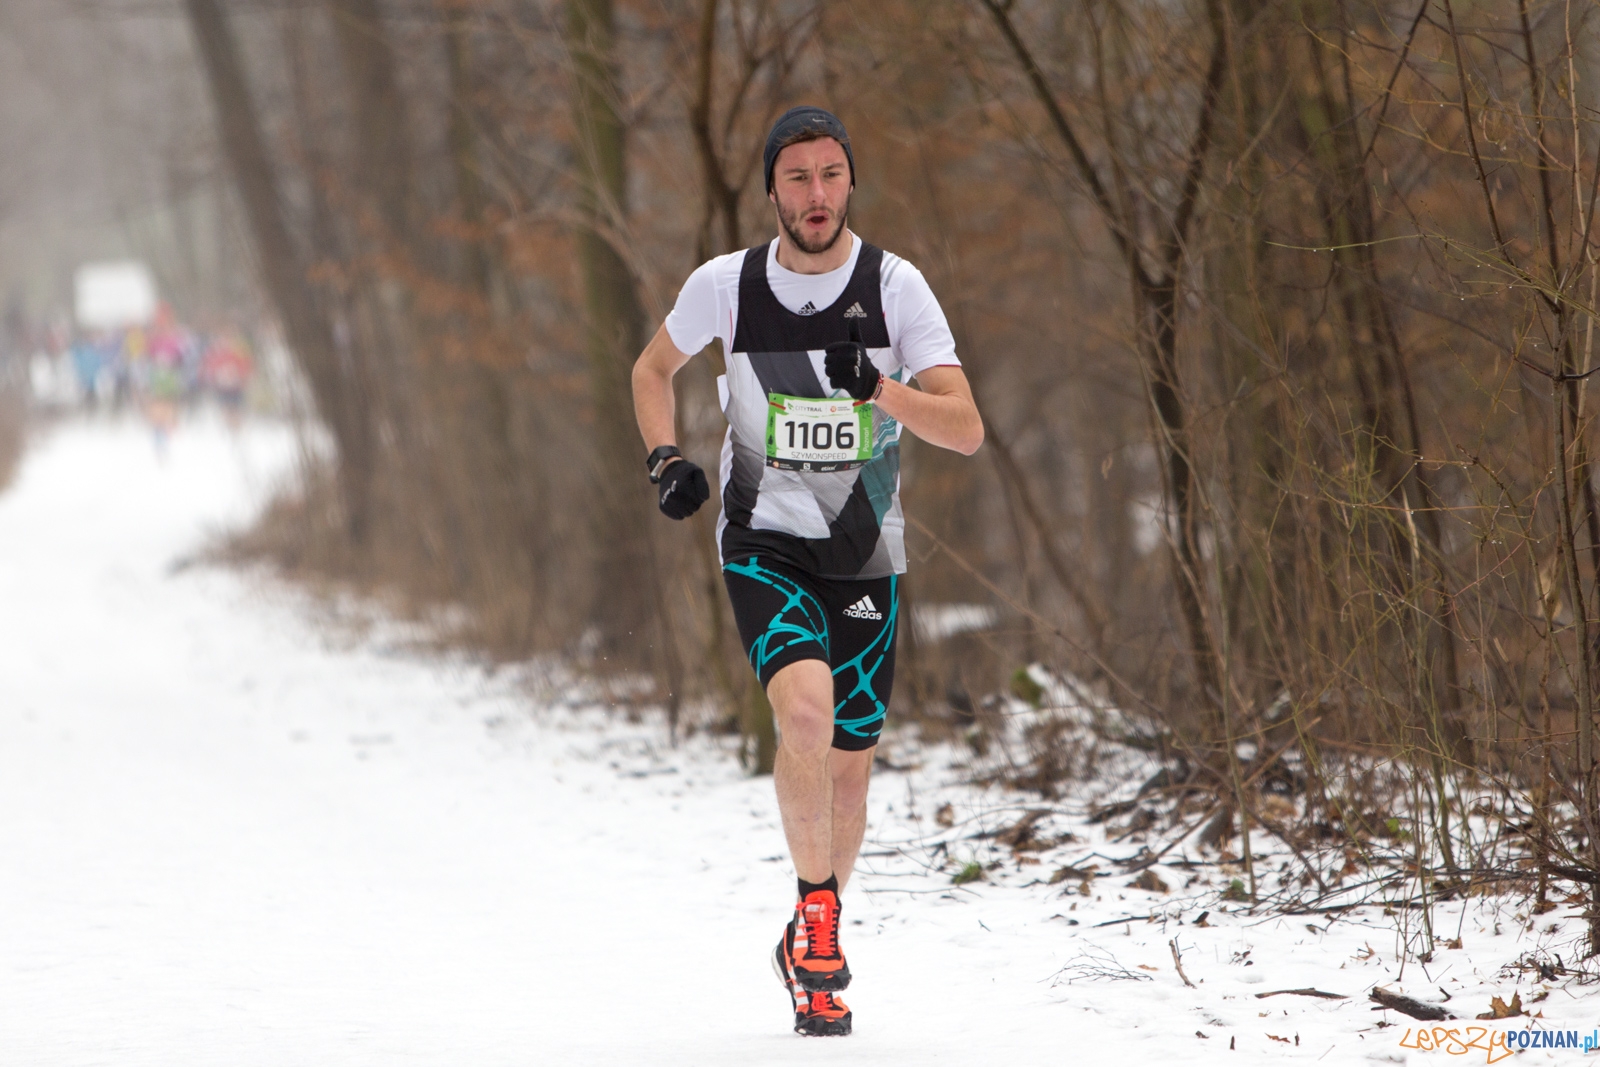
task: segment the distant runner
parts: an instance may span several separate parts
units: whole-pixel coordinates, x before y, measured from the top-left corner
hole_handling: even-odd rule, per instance
[[[686,281],[670,314],[632,372],[635,407],[662,513],[675,520],[691,516],[711,495],[705,473],[676,448],[673,375],[715,337],[727,355],[727,373],[717,384],[729,425],[720,460],[721,507],[718,535],[725,581],[744,646],[775,711],[779,735],[774,778],[784,829],[798,879],[798,899],[773,961],[793,1000],[796,1032],[811,1035],[850,1034],[852,1013],[837,996],[852,978],[839,942],[839,895],[850,878],[865,831],[868,780],[892,689],[899,606],[897,576],[907,570],[898,487],[901,425],[925,441],[969,455],[983,442],[983,428],[943,312],[921,273],[905,260],[863,242],[845,227],[856,175],[848,134],[839,119],[818,107],[797,107],[784,114],[771,129],[764,152],[766,186],[780,225],[777,240],[702,264]]]
[[[246,392],[253,370],[253,364],[245,341],[231,330],[226,330],[214,336],[204,354],[201,365],[201,376],[214,393],[223,410],[226,422],[230,430],[237,431],[242,423]]]

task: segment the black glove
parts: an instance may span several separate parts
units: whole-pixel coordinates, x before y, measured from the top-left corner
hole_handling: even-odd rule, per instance
[[[671,519],[681,520],[693,515],[710,496],[709,487],[704,471],[697,465],[685,459],[678,459],[667,466],[661,475],[659,485],[659,506],[662,513]]]
[[[829,344],[825,349],[825,368],[831,387],[844,390],[857,401],[871,400],[880,386],[881,373],[871,361],[866,349],[860,340],[860,332],[857,324],[853,319],[850,324],[851,341]]]

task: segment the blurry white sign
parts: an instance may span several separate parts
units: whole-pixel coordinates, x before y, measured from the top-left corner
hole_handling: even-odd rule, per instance
[[[79,268],[75,275],[75,316],[78,326],[87,329],[116,329],[129,326],[147,324],[154,319],[157,305],[156,287],[150,271],[144,263],[136,261],[117,261],[87,264]]]

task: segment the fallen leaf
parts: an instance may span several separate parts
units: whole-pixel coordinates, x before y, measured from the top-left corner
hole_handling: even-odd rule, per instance
[[[1481,1020],[1495,1020],[1525,1015],[1519,993],[1514,993],[1512,1000],[1509,1005],[1498,996],[1494,996],[1491,1000],[1490,1011],[1476,1016]]]
[[[1036,809],[1028,812],[1013,825],[995,835],[996,840],[1018,851],[1039,850],[1039,846],[1048,844],[1037,840],[1035,833],[1036,824],[1050,815],[1051,811],[1044,809]]]
[[[1141,964],[1137,966],[1141,969],[1149,971],[1159,971],[1159,967],[1155,966]]]
[[[1090,864],[1082,867],[1076,866],[1067,866],[1057,869],[1049,879],[1049,884],[1054,885],[1068,879],[1091,879],[1098,868],[1098,864]]]
[[[947,801],[937,809],[935,815],[935,820],[938,825],[948,828],[954,825],[954,818],[953,805]]]
[[[1147,869],[1130,882],[1129,886],[1153,892],[1166,893],[1170,892],[1170,887],[1157,875],[1153,869]]]
[[[1269,1039],[1283,1043],[1288,1044],[1292,1043],[1290,1039],[1274,1035],[1268,1034]]]

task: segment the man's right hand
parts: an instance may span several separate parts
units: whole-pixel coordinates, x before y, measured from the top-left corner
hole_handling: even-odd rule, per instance
[[[662,513],[671,519],[681,520],[693,515],[710,496],[708,483],[703,470],[697,465],[685,459],[674,459],[662,472],[659,484],[659,506]]]

